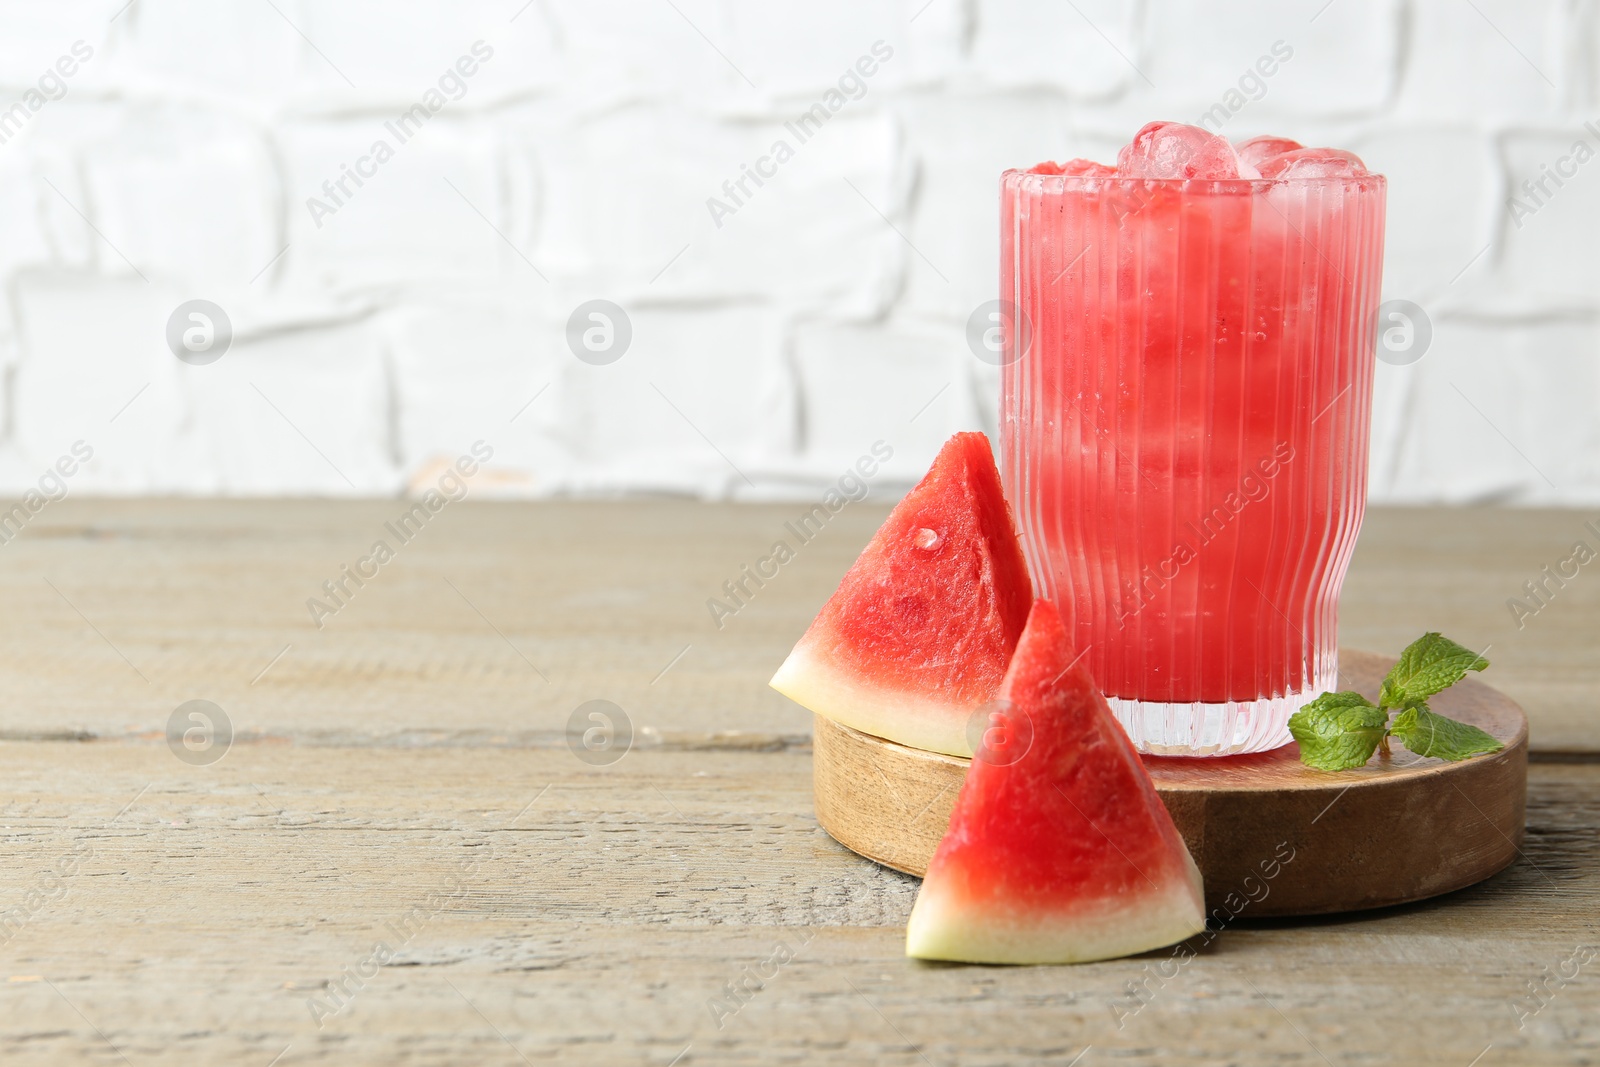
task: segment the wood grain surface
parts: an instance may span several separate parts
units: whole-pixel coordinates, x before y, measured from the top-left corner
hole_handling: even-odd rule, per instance
[[[1092,1064],[1576,1064],[1600,1060],[1600,965],[1584,955],[1600,932],[1600,731],[1594,726],[1600,599],[1580,578],[1520,630],[1509,626],[1504,600],[1567,551],[1587,515],[1551,512],[1375,511],[1364,534],[1344,604],[1345,643],[1391,653],[1429,626],[1491,649],[1491,679],[1528,709],[1533,735],[1527,831],[1518,862],[1482,884],[1423,903],[1321,920],[1251,920],[1248,909],[1181,963],[1163,954],[1070,968],[992,968],[909,963],[901,953],[916,881],[862,860],[827,837],[812,815],[810,715],[764,688],[767,677],[879,521],[883,509],[852,504],[719,630],[704,603],[769,545],[796,508],[682,504],[452,504],[318,630],[304,601],[370,547],[400,503],[54,502],[1,550],[1,702],[0,1060],[8,1064],[705,1064],[709,1063]],[[633,748],[609,767],[586,764],[565,746],[567,719],[583,701],[614,700],[633,721]],[[178,704],[214,700],[237,731],[220,761],[190,765],[169,750],[165,727]]]
[[[1455,763],[1417,756],[1395,743],[1391,755],[1374,757],[1365,767],[1334,774],[1307,768],[1293,743],[1271,752],[1220,758],[1144,758],[1147,770],[1205,880],[1207,908],[1224,909],[1247,895],[1252,917],[1277,917],[1333,913],[1408,903],[1469,886],[1502,870],[1516,859],[1524,837],[1527,748],[1526,718],[1513,702],[1477,679],[1467,679],[1431,700],[1434,711],[1485,730],[1505,747],[1495,754]],[[819,823],[843,844],[869,858],[918,877],[925,872],[954,809],[971,760],[909,748],[814,716],[814,800]],[[1361,692],[1375,701],[1392,659],[1346,649],[1339,658],[1339,686]]]

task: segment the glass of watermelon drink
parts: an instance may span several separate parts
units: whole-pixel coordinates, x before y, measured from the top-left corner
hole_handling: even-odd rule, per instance
[[[1237,146],[1200,128],[1158,123],[1141,130],[1113,168],[1083,161],[1009,171],[1002,178],[1002,310],[1012,318],[1001,351],[1001,468],[1039,596],[1053,600],[1092,674],[1140,751],[1163,755],[1219,755],[1267,750],[1289,742],[1286,719],[1303,704],[1337,685],[1337,600],[1364,508],[1386,183],[1347,153],[1263,137]]]

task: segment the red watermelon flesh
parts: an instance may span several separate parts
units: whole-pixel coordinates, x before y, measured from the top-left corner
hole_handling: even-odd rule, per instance
[[[925,477],[893,510],[769,684],[803,706],[853,728],[917,748],[958,755],[972,754],[966,731],[973,713],[994,696],[1024,625],[1032,598],[1031,582],[986,435],[967,431],[947,440]]]
[[[1119,957],[1172,944],[1204,930],[1204,898],[1200,874],[1124,731],[1074,653],[1054,604],[1036,602],[1002,687],[995,724],[1004,736],[998,745],[992,731],[968,772],[947,832],[930,864],[908,924],[908,956],[982,963],[1072,963]]]

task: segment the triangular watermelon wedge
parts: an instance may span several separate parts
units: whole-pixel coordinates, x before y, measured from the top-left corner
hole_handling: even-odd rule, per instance
[[[920,749],[969,756],[968,721],[995,694],[1025,622],[1032,599],[1031,582],[986,435],[967,431],[947,440],[925,477],[896,506],[771,681],[772,687],[809,709],[858,730]]]
[[[1204,930],[1202,878],[1132,745],[1085,669],[1078,664],[1054,604],[1039,600],[1033,608],[1002,687],[991,730],[969,770],[944,837],[931,861],[907,926],[908,956],[982,963],[1071,963],[1113,958],[1166,946]]]

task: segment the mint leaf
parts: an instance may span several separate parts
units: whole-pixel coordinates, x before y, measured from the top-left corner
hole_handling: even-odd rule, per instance
[[[1481,671],[1490,665],[1486,659],[1436,632],[1429,632],[1407,647],[1382,683],[1379,702],[1385,708],[1407,708],[1421,704],[1432,696],[1456,683],[1470,670]]]
[[[1368,761],[1384,736],[1388,716],[1385,710],[1374,705],[1359,693],[1348,691],[1323,694],[1289,718],[1288,728],[1300,746],[1302,763],[1325,771],[1338,771],[1362,766]]]
[[[1458,761],[1476,755],[1499,751],[1504,745],[1483,730],[1432,712],[1424,703],[1404,711],[1396,719],[1390,732],[1416,755]]]

